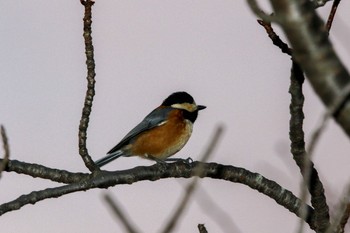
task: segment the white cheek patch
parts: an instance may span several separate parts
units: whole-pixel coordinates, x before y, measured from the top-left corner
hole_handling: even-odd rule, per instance
[[[197,106],[196,104],[182,103],[180,104],[175,104],[171,105],[171,107],[179,109],[183,109],[188,111],[191,112],[195,112],[193,111],[197,110]]]

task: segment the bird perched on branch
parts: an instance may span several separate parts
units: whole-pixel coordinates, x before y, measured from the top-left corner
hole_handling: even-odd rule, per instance
[[[112,161],[121,156],[138,156],[160,162],[166,160],[168,157],[173,155],[183,148],[191,136],[193,125],[198,115],[198,111],[205,109],[207,107],[198,104],[197,106],[192,96],[185,92],[175,92],[165,99],[161,105],[155,109],[149,114],[134,128],[115,146],[109,151],[106,156],[96,161],[96,165],[100,167]]]

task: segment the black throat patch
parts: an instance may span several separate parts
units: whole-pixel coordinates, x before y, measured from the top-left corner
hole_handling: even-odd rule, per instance
[[[182,110],[183,114],[183,117],[188,120],[192,122],[193,123],[195,122],[198,116],[198,110],[193,111],[195,112],[190,112],[186,110]]]

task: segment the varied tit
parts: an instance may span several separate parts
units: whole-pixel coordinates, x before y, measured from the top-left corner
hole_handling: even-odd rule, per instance
[[[175,92],[165,99],[160,106],[155,109],[149,114],[134,128],[115,146],[109,151],[105,157],[96,161],[96,165],[100,167],[108,163],[121,156],[139,156],[148,159],[154,160],[158,162],[166,160],[168,157],[173,155],[183,148],[191,136],[193,125],[198,115],[198,111],[205,109],[207,107],[198,104],[197,106],[192,96],[185,92]]]

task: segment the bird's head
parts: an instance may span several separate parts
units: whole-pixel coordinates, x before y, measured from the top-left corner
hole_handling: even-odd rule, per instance
[[[192,96],[186,92],[176,92],[172,94],[163,101],[162,106],[171,107],[173,108],[185,110],[192,113],[193,112],[197,112],[206,108],[206,106],[201,105],[197,105],[194,100]]]

